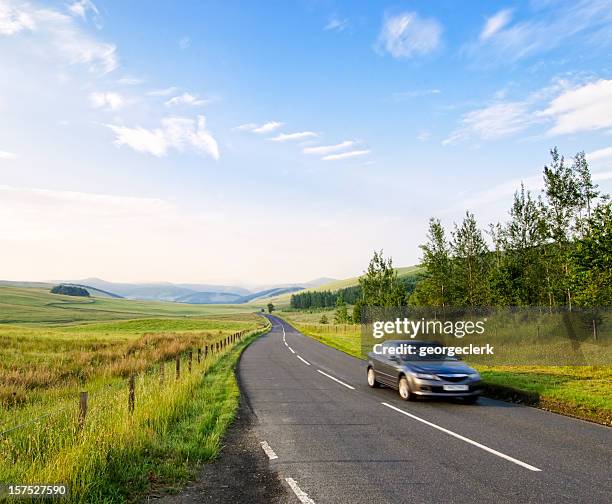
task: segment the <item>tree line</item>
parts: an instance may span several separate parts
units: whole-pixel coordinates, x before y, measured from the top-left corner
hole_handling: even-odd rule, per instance
[[[612,209],[609,196],[601,193],[593,182],[584,152],[579,152],[570,163],[555,148],[551,152],[551,161],[543,169],[544,188],[536,197],[521,184],[516,192],[506,221],[490,224],[485,232],[480,228],[474,215],[467,211],[461,223],[448,232],[438,219],[432,218],[429,223],[427,242],[421,245],[424,277],[410,297],[409,304],[427,306],[556,306],[574,307],[609,306],[612,302]]]

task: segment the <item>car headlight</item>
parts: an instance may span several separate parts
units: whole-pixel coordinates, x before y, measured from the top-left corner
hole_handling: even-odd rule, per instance
[[[416,378],[430,380],[439,380],[439,377],[433,374],[417,373],[416,374]]]
[[[471,373],[473,374],[469,374],[468,376],[470,379],[479,380],[481,379],[481,375],[480,377],[479,373]]]

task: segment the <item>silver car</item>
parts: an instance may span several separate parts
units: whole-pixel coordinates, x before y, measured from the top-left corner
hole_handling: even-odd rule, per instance
[[[400,397],[404,400],[413,400],[419,396],[461,398],[464,402],[472,404],[476,402],[483,389],[483,382],[478,372],[455,357],[437,355],[433,352],[421,351],[422,347],[444,347],[437,342],[388,340],[378,346],[379,352],[370,352],[368,356],[367,379],[369,387],[375,388],[381,385],[385,385],[398,390]],[[416,349],[414,356],[397,351],[408,344]]]

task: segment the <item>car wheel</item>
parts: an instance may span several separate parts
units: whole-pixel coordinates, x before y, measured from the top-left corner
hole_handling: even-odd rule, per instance
[[[414,400],[415,395],[411,392],[407,377],[403,376],[399,379],[398,390],[400,396],[403,400],[408,401]]]
[[[370,366],[367,371],[367,377],[368,385],[372,388],[376,388],[380,387],[380,383],[376,380],[376,375],[374,369]]]
[[[479,397],[478,395],[474,396],[471,396],[463,398],[463,401],[467,404],[472,405],[476,403],[478,401]]]

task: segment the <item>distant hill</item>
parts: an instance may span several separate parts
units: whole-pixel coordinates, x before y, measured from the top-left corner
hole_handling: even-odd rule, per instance
[[[321,284],[315,287],[309,288],[304,290],[305,292],[328,291],[336,291],[341,289],[358,285],[358,277],[352,277],[342,280],[334,280],[330,282]],[[289,293],[277,294],[273,294],[265,298],[259,298],[252,302],[258,304],[270,302],[281,307],[290,305],[291,292]],[[423,269],[418,266],[410,266],[406,267],[396,268],[399,277],[404,277],[417,274]]]

